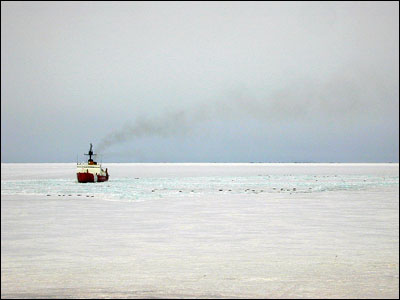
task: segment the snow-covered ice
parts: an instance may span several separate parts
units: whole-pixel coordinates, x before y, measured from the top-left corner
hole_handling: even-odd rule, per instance
[[[1,164],[1,298],[42,297],[75,298],[206,298],[226,298],[399,298],[399,164],[112,164],[104,164],[111,174],[110,181],[104,183],[78,184],[75,175],[75,164]]]

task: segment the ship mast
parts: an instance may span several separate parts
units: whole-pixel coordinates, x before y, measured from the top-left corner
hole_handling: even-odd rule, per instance
[[[85,153],[84,155],[88,155],[89,157],[88,163],[91,164],[89,163],[93,163],[92,156],[93,155],[97,155],[93,153],[92,148],[92,143],[90,143],[90,149],[88,153],[87,154]]]

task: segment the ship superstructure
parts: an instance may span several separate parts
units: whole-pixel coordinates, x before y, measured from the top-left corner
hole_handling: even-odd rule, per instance
[[[108,169],[104,170],[102,169],[101,164],[99,164],[91,158],[97,154],[94,154],[92,149],[92,145],[90,142],[90,147],[89,152],[84,154],[89,156],[88,162],[86,163],[77,163],[77,176],[78,182],[82,183],[91,182],[101,182],[108,181],[109,178]]]

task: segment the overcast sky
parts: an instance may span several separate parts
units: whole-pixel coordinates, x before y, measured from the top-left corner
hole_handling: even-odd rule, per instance
[[[1,162],[73,162],[93,144],[95,152],[103,153],[103,162],[398,162],[399,152],[399,2],[393,2],[78,2],[13,2],[1,1]]]

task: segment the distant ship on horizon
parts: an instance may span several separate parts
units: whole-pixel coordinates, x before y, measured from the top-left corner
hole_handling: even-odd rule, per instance
[[[90,143],[90,147],[89,152],[84,154],[89,156],[87,163],[77,163],[77,179],[79,183],[96,182],[103,182],[108,181],[109,178],[108,169],[104,170],[103,171],[102,166],[92,159],[92,155],[93,156],[97,155],[93,153],[92,148],[92,143]]]

